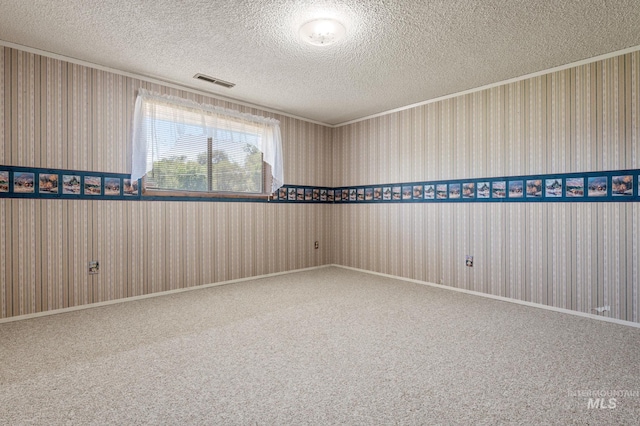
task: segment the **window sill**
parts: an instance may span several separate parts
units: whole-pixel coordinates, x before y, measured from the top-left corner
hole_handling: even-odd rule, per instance
[[[209,192],[187,191],[166,190],[152,189],[143,189],[142,193],[142,197],[176,197],[199,198],[222,199],[240,199],[263,200],[271,200],[272,196],[269,194],[243,193],[221,192]]]

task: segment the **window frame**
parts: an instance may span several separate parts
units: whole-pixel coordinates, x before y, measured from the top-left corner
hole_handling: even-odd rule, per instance
[[[284,183],[283,168],[282,139],[278,119],[260,116],[169,95],[151,92],[143,88],[139,88],[134,109],[132,164],[131,179],[140,179],[140,196],[156,197],[221,198],[230,198],[251,200],[272,199],[274,194]],[[184,189],[171,189],[148,187],[147,174],[153,170],[152,154],[156,141],[153,126],[147,120],[156,120],[156,110],[159,115],[167,113],[155,108],[169,108],[168,113],[173,107],[180,114],[184,111],[189,111],[188,114],[199,114],[195,119],[205,128],[213,130],[220,129],[216,120],[221,120],[225,123],[241,120],[249,126],[257,126],[256,132],[261,138],[256,146],[262,157],[261,180],[261,192],[239,192],[219,190],[212,190],[213,174],[213,164],[207,167],[207,191]],[[175,121],[176,126],[185,125],[182,121]],[[212,152],[207,152],[208,159],[212,158]],[[215,134],[211,141],[217,141]],[[208,130],[204,132],[210,134]]]
[[[225,199],[223,198],[236,199],[259,200],[269,200],[273,199],[273,194],[261,193],[262,194],[254,193],[222,192],[212,192],[190,191],[156,189],[146,188],[145,186],[145,178],[143,178],[143,184],[142,197],[175,197],[198,198]]]
[[[240,199],[259,200],[270,200],[274,197],[273,193],[264,192],[271,187],[271,177],[269,164],[262,160],[262,181],[263,193],[259,193],[224,191],[194,191],[175,189],[148,188],[146,182],[147,178],[146,174],[142,179],[141,192],[142,197],[175,197],[198,198]]]

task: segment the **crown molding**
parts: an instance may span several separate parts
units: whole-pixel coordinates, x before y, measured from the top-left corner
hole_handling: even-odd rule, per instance
[[[141,74],[134,73],[108,67],[82,60],[30,47],[17,44],[0,39],[0,46],[2,46],[38,55],[87,67],[123,76],[141,80],[149,83],[162,85],[171,88],[190,92],[196,94],[227,102],[231,102],[235,104],[268,112],[327,127],[333,127],[328,124],[275,109],[256,104],[251,103],[209,92],[193,88],[174,81],[161,79]]]

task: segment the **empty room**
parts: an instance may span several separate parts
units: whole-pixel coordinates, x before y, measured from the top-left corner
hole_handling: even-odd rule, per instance
[[[82,1],[8,0],[0,1],[0,425],[117,424],[609,424],[640,424],[640,5],[634,0],[481,1],[291,0]]]

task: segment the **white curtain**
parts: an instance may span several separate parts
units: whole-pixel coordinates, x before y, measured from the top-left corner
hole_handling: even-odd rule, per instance
[[[153,93],[143,89],[139,89],[134,112],[132,170],[131,179],[134,181],[142,177],[152,170],[153,164],[173,148],[178,140],[186,136],[203,136],[215,138],[219,131],[231,132],[243,142],[254,146],[263,153],[263,160],[271,166],[273,193],[284,184],[282,146],[279,121],[271,118],[257,116],[206,104],[200,104],[196,102],[172,96]]]

